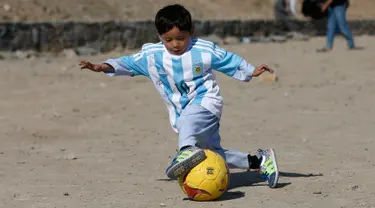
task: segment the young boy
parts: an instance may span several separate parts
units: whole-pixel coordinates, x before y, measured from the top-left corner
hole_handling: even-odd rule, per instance
[[[261,174],[266,178],[270,188],[276,187],[278,179],[278,172],[275,154],[273,149],[258,150],[258,155],[252,155],[241,151],[223,149],[220,144],[219,126],[223,103],[219,88],[212,70],[216,70],[241,81],[248,82],[252,77],[256,77],[266,71],[273,72],[268,66],[264,65],[257,67],[252,66],[239,56],[227,51],[208,41],[192,38],[194,30],[190,13],[183,6],[176,4],[167,6],[158,11],[155,18],[155,25],[161,42],[156,44],[145,44],[139,52],[133,55],[120,57],[116,59],[110,59],[101,64],[93,64],[85,61],[80,63],[81,69],[87,69],[97,72],[103,72],[110,76],[126,75],[131,76],[143,75],[151,80],[167,106],[171,125],[178,134],[178,152],[171,164],[166,171],[168,178],[175,179],[184,175],[206,158],[203,149],[210,149],[222,155],[230,168],[251,169],[259,169]]]

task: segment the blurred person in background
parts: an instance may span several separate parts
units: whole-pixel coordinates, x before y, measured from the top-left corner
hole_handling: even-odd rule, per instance
[[[317,49],[317,52],[326,52],[331,51],[333,47],[334,37],[336,32],[341,32],[345,37],[347,41],[348,47],[350,49],[363,49],[355,46],[354,40],[346,18],[346,11],[349,6],[349,0],[326,0],[322,5],[321,10],[323,14],[328,10],[328,14],[327,35],[326,46],[320,49]]]
[[[290,11],[293,16],[297,16],[297,0],[289,0],[289,7]]]
[[[297,27],[292,20],[292,19],[296,14],[296,6],[292,4],[294,3],[295,5],[296,1],[297,0],[291,0],[293,1],[288,0],[275,0],[274,11],[275,18],[281,25],[282,26],[282,30],[287,31],[293,31],[297,30]]]
[[[305,39],[308,38],[303,35],[303,34],[299,32],[298,26],[294,21],[294,20],[298,14],[297,10],[297,6],[298,0],[275,0],[274,9],[274,14],[276,21],[280,24],[282,33],[286,32],[288,37],[289,35],[293,38],[301,37]]]

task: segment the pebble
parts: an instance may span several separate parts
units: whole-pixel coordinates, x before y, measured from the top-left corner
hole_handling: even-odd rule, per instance
[[[66,160],[76,160],[77,158],[74,153],[70,153],[64,156],[65,161]]]
[[[4,4],[3,7],[4,11],[8,12],[9,11],[11,10],[11,6],[8,4]]]

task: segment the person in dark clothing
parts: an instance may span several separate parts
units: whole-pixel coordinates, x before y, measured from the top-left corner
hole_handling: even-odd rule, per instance
[[[350,49],[360,49],[356,47],[353,38],[352,33],[348,25],[346,17],[346,11],[349,6],[349,0],[326,0],[322,6],[322,12],[324,12],[328,10],[328,19],[327,32],[326,37],[327,35],[326,45],[325,47],[317,50],[317,52],[327,52],[331,50],[332,50],[333,46],[334,38],[336,31],[340,31],[345,37],[347,41],[348,47]]]

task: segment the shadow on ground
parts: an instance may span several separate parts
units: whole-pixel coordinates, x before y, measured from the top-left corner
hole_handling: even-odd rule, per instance
[[[241,187],[254,186],[268,186],[265,181],[258,172],[254,171],[248,171],[244,172],[240,172],[230,173],[230,182],[227,190],[220,198],[214,201],[224,201],[237,199],[245,196],[245,192],[239,191],[230,191],[233,189]],[[315,177],[319,177],[324,175],[320,173],[315,174],[313,173],[304,173],[284,172],[279,172],[279,177],[292,178],[298,178],[302,177],[304,178]],[[292,184],[290,181],[285,183],[278,183],[277,188],[283,188],[287,186]],[[165,179],[156,179],[159,181],[174,182],[177,180]],[[184,198],[184,200],[191,200],[188,198]]]
[[[245,172],[241,172],[231,173],[230,178],[230,183],[228,189],[228,190],[233,189],[240,187],[253,186],[267,186],[267,185],[264,180],[258,172],[252,171],[247,171]],[[318,174],[308,173],[303,173],[283,172],[279,172],[279,176],[280,178],[284,177],[291,178],[303,177],[307,178],[312,177],[316,177],[323,176],[323,174],[319,173]],[[277,189],[278,188],[282,188],[292,184],[291,182],[286,182],[288,183],[278,183]]]

